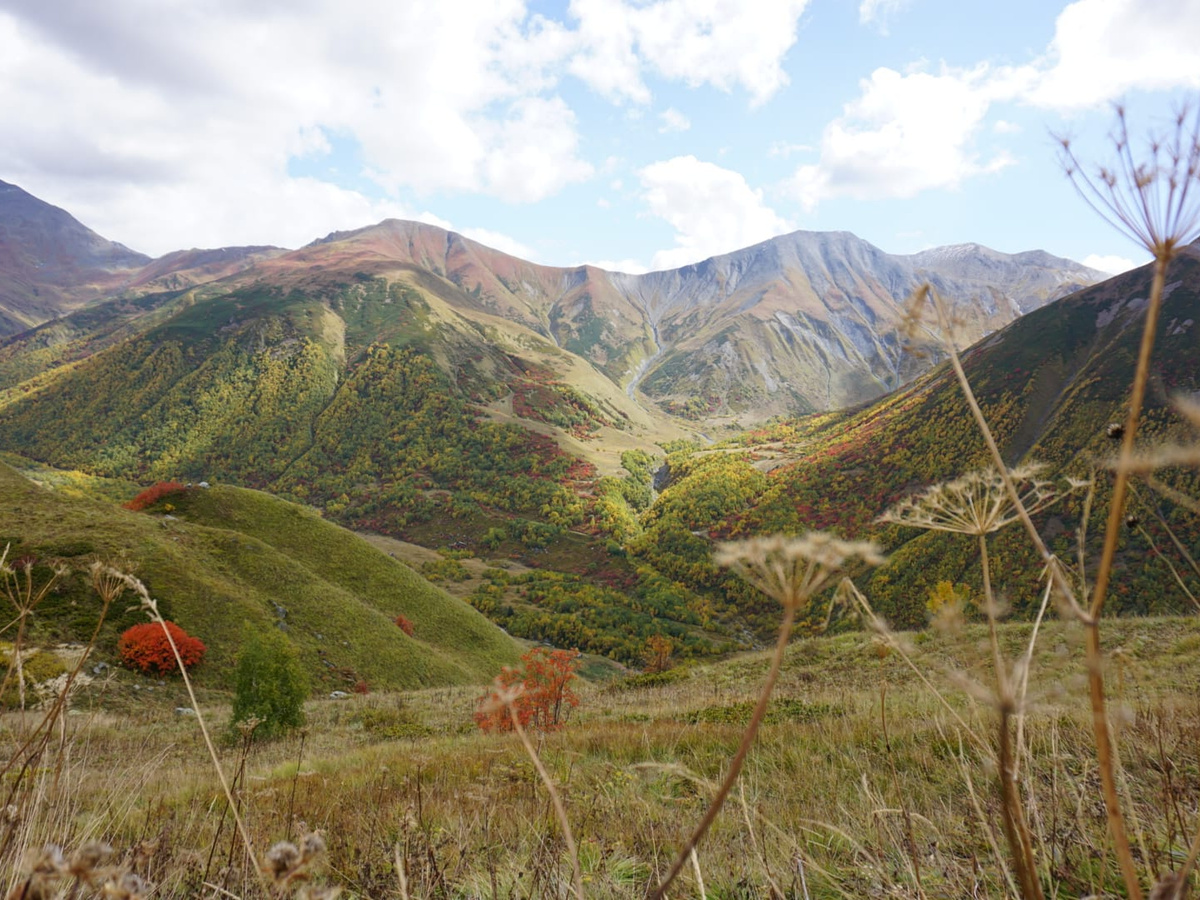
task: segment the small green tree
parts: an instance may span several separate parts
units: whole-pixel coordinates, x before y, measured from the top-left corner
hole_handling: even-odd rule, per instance
[[[255,737],[265,739],[302,726],[305,720],[303,704],[309,692],[308,679],[295,650],[281,635],[271,632],[261,633],[255,632],[246,639],[238,661],[231,728],[252,718],[260,720],[254,732]]]

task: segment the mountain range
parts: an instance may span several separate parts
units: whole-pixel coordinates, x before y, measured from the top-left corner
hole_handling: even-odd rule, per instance
[[[455,553],[526,564],[530,572],[481,584],[470,601],[516,636],[588,649],[634,663],[647,636],[668,633],[681,653],[708,653],[770,634],[776,616],[711,565],[712,540],[817,527],[859,536],[890,503],[919,486],[986,463],[983,446],[933,340],[905,346],[898,336],[910,287],[926,279],[954,302],[955,336],[984,409],[1009,461],[1045,460],[1054,474],[1086,475],[1107,452],[1103,424],[1118,418],[1131,374],[1149,282],[1145,267],[1075,292],[1098,273],[1036,251],[1011,257],[970,244],[893,257],[848,234],[795,233],[677,270],[636,275],[583,266],[564,270],[522,261],[431,225],[390,221],[332,235],[294,251],[265,247],[179,253],[109,271],[102,298],[89,300],[81,283],[60,275],[52,319],[0,340],[0,449],[54,468],[138,482],[206,480],[256,488],[315,507],[341,525]],[[1200,389],[1195,323],[1200,317],[1200,263],[1193,248],[1171,270],[1148,406],[1148,435],[1178,432],[1169,396]],[[944,580],[971,592],[969,551],[943,537],[893,531],[880,535],[899,564],[872,575],[871,591],[896,624],[920,625],[929,591]],[[1115,609],[1144,612],[1176,609],[1181,594],[1160,550],[1171,541],[1149,523],[1119,562],[1138,590],[1115,600]],[[57,267],[33,264],[58,233],[102,241],[43,208],[48,227],[15,231],[4,260],[22,259],[25,273],[99,271],[84,251],[59,250]],[[1025,611],[1039,564],[1001,536],[998,549],[1018,611]],[[1079,502],[1071,500],[1045,524],[1065,555],[1080,524]],[[736,422],[761,426],[711,446],[701,437]],[[1168,476],[1180,491],[1200,489],[1181,475]],[[1093,514],[1099,519],[1106,501],[1102,479]],[[48,297],[54,284],[28,281]]]
[[[445,323],[456,334],[437,355],[448,372],[496,354],[493,337],[530,348],[540,341],[576,359],[555,369],[590,367],[657,418],[663,415],[701,428],[751,424],[771,416],[834,409],[871,400],[907,382],[938,360],[936,355],[907,354],[897,335],[905,298],[926,279],[953,300],[962,346],[1055,299],[1103,278],[1102,273],[1037,250],[1009,256],[971,243],[904,256],[889,255],[849,233],[795,232],[682,268],[633,276],[586,266],[556,268],[520,260],[433,225],[395,220],[328,236],[294,252],[265,246],[180,251],[152,260],[100,237],[64,212],[0,181],[0,339],[60,317],[105,297],[136,301],[144,313],[158,309],[171,293],[200,287],[205,297],[254,285],[336,291],[338,285],[368,277],[401,283],[443,311]],[[76,332],[69,326],[33,339],[46,345],[68,344]],[[493,336],[480,336],[482,320],[493,328]],[[645,419],[646,412],[624,409],[630,418]]]

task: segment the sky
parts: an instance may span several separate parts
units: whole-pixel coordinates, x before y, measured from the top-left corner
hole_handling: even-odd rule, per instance
[[[1114,272],[1145,262],[1148,254],[1086,207],[1062,171],[1055,137],[1069,135],[1079,156],[1100,166],[1110,158],[1114,102],[1123,102],[1138,137],[1161,131],[1179,105],[1200,96],[1200,1],[1182,0],[704,0],[48,0],[0,0],[0,177],[66,210],[103,235],[152,256],[184,248],[269,244],[294,248],[329,234],[395,217],[429,221],[528,260],[562,266],[590,263],[628,272],[677,267],[795,230],[848,230],[892,254],[973,241],[1007,253],[1039,248]]]

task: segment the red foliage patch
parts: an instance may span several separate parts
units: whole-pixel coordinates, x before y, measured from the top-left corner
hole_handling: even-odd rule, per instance
[[[559,728],[569,709],[579,704],[579,699],[569,685],[575,679],[580,655],[578,650],[554,650],[538,647],[531,650],[521,657],[523,668],[505,668],[495,680],[489,692],[480,698],[480,705],[475,714],[475,721],[483,731],[509,731],[513,729],[512,718],[507,707],[500,701],[500,697],[517,688],[521,691],[513,703],[517,718],[523,728],[533,726],[545,731]]]
[[[407,617],[402,614],[398,614],[393,622],[407,635],[411,637],[414,635],[415,628],[412,622]]]
[[[154,505],[167,496],[187,490],[183,484],[173,481],[159,482],[146,489],[130,500],[123,504],[123,508],[135,511],[142,511]]]
[[[121,635],[117,647],[121,660],[126,666],[145,673],[168,674],[177,670],[177,663],[162,625],[154,622],[132,626]],[[175,643],[185,667],[190,668],[201,662],[207,649],[202,641],[189,635],[173,622],[167,621],[165,625]]]

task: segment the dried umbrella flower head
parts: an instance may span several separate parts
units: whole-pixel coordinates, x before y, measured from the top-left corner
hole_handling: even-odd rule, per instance
[[[989,468],[969,473],[954,480],[934,485],[922,492],[902,500],[882,515],[878,521],[925,529],[977,536],[995,532],[1019,519],[1019,513],[1006,488],[1003,477],[995,469]],[[1042,466],[1034,464],[1011,469],[1008,474],[1016,486],[1020,501],[1030,515],[1058,500],[1059,494],[1052,483],[1036,477]]]
[[[787,608],[796,609],[825,587],[833,576],[850,560],[857,558],[871,565],[880,565],[885,561],[880,549],[875,543],[847,541],[823,532],[811,532],[799,537],[774,536],[724,543],[717,548],[714,560],[720,565],[730,567],[762,592],[776,599]]]
[[[525,686],[521,683],[506,684],[504,675],[496,677],[493,681],[491,692],[478,708],[480,712],[488,715],[505,710],[510,709],[525,692]],[[506,667],[506,672],[512,671],[511,667]]]
[[[1111,135],[1115,156],[1111,164],[1099,166],[1089,175],[1075,155],[1068,138],[1059,138],[1061,164],[1083,199],[1105,219],[1139,243],[1160,260],[1169,260],[1184,246],[1200,237],[1200,146],[1200,108],[1183,108],[1174,116],[1172,132],[1160,136],[1152,135],[1147,142],[1145,162],[1136,162],[1124,108],[1118,105],[1116,109],[1116,123]]]

